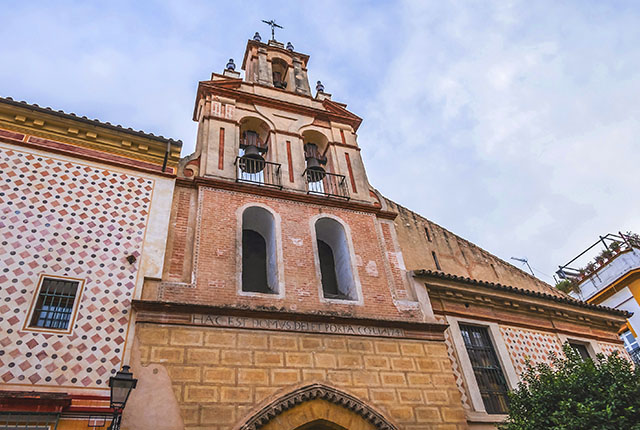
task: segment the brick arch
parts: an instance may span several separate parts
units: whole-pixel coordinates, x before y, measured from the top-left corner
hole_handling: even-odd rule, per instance
[[[249,414],[234,430],[270,430],[274,429],[293,430],[310,423],[326,420],[340,427],[344,424],[351,426],[354,422],[354,418],[360,422],[359,429],[368,430],[399,430],[386,417],[356,397],[324,384],[315,383],[300,387],[263,405]]]

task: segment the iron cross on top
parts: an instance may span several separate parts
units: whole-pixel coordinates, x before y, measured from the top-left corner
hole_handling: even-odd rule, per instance
[[[275,29],[276,27],[282,29],[284,28],[276,23],[275,20],[270,20],[268,21],[264,20],[263,20],[261,21],[271,26],[272,36],[272,40],[275,40]]]

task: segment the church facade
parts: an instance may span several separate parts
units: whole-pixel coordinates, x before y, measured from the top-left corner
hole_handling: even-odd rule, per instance
[[[107,376],[128,364],[139,381],[124,410],[122,429],[273,429],[296,430],[345,429],[490,429],[505,418],[508,405],[506,393],[516,387],[526,359],[545,362],[566,340],[589,356],[623,349],[617,334],[628,313],[577,301],[385,197],[369,184],[356,135],[362,120],[318,85],[313,95],[307,76],[308,56],[274,40],[263,43],[258,35],[248,42],[242,64],[244,79],[231,60],[223,72],[199,83],[192,119],[199,124],[195,152],[178,160],[180,142],[128,130],[6,100],[0,104],[0,149],[3,153],[0,232],[4,241],[0,256],[8,269],[0,275],[1,302],[0,408],[10,429],[26,419],[36,406],[50,405],[51,428],[108,427],[109,421]],[[50,317],[41,295],[73,295],[62,317]]]

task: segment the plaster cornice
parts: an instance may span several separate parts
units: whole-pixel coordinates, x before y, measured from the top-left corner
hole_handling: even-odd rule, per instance
[[[478,287],[487,291],[493,291],[505,293],[518,297],[523,300],[523,296],[528,298],[527,303],[533,299],[542,306],[554,308],[561,308],[567,310],[565,306],[558,305],[568,305],[573,312],[583,313],[590,313],[605,319],[613,319],[628,318],[633,314],[626,311],[591,304],[567,297],[561,297],[501,284],[468,278],[442,272],[421,269],[412,271],[414,277],[425,279],[435,279],[449,281],[454,281],[454,283],[447,283],[447,285],[442,285],[443,288],[458,288],[461,290],[466,290],[461,284]]]
[[[118,159],[117,164],[129,164],[149,170],[160,171],[167,155],[167,172],[175,172],[179,161],[182,142],[128,129],[62,112],[0,97],[0,128],[9,131],[2,134],[5,138],[17,140],[20,145],[39,145],[54,150],[69,150],[73,154],[75,147],[80,158],[89,154],[93,157],[113,160]]]
[[[95,119],[90,119],[85,116],[80,117],[73,113],[67,113],[60,110],[55,110],[49,107],[42,107],[36,104],[32,104],[22,101],[17,101],[9,97],[0,97],[0,103],[30,110],[31,111],[53,116],[64,119],[97,127],[115,131],[146,139],[166,143],[171,143],[172,145],[181,146],[182,140],[176,140],[162,136],[157,136],[152,133],[136,130],[113,124]]]
[[[322,103],[324,109],[315,108],[313,107],[247,92],[241,90],[241,85],[256,86],[262,85],[251,82],[244,82],[240,79],[223,79],[225,80],[205,81],[199,82],[194,109],[194,121],[196,121],[197,107],[201,98],[209,94],[225,97],[241,102],[263,106],[271,107],[279,110],[308,115],[314,118],[328,120],[339,123],[349,124],[356,132],[362,122],[361,118],[347,110],[344,105],[330,100],[324,100]],[[294,95],[301,97],[316,100],[308,96]]]
[[[338,198],[318,196],[304,193],[294,192],[282,189],[242,183],[210,177],[198,177],[191,179],[178,178],[175,185],[189,188],[208,187],[225,190],[293,201],[302,203],[339,208],[361,212],[370,213],[381,219],[395,220],[397,212],[388,211],[381,209],[381,207],[370,204],[357,202]]]
[[[296,312],[286,309],[273,308],[257,309],[238,306],[223,306],[159,301],[143,300],[132,300],[132,308],[139,312],[163,313],[173,315],[165,320],[151,318],[146,322],[169,323],[181,323],[180,315],[186,315],[196,313],[206,313],[229,316],[264,318],[268,318],[297,321],[322,322],[328,322],[340,324],[351,324],[367,326],[377,326],[402,329],[410,332],[423,333],[432,333],[438,337],[447,329],[448,324],[436,321],[427,322],[421,321],[409,321],[405,319],[354,317],[347,315],[319,313],[310,313]],[[145,322],[147,317],[140,317],[139,322]]]

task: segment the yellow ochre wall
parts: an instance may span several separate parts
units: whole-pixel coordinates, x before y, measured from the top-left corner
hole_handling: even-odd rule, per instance
[[[219,430],[231,428],[259,404],[267,399],[275,399],[304,382],[320,382],[352,394],[383,414],[402,429],[467,429],[465,417],[444,342],[351,336],[309,334],[138,323],[136,333],[142,368],[153,368],[152,372],[143,372],[149,380],[157,376],[157,382],[140,380],[140,384],[157,386],[156,393],[161,391],[162,373],[168,376],[186,428]],[[163,407],[147,403],[147,408]]]

